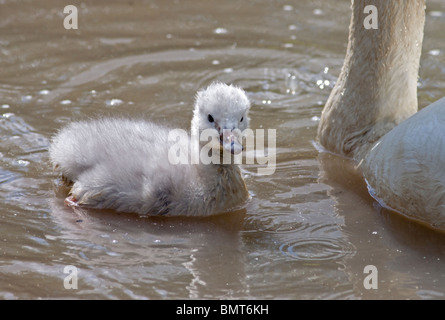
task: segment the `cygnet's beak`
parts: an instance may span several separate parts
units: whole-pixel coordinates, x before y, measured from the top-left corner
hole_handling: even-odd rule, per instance
[[[222,147],[227,151],[231,152],[233,154],[238,154],[242,152],[244,148],[243,149],[242,143],[240,143],[241,138],[241,133],[239,129],[229,130],[231,129],[224,129],[222,134],[220,134],[220,139]]]

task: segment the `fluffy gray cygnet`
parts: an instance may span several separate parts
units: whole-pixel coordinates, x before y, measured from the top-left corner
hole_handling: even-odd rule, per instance
[[[172,163],[168,157],[173,145],[182,150],[190,150],[190,136],[184,141],[169,141],[170,128],[141,120],[117,118],[102,118],[102,119],[74,122],[61,129],[53,138],[49,150],[51,162],[71,187],[65,202],[69,205],[89,208],[110,209],[122,212],[133,212],[141,215],[206,216],[226,212],[242,204],[250,197],[237,164],[209,163]],[[218,136],[218,147],[220,151],[227,150],[234,154],[241,152],[242,148],[240,136],[235,134],[248,128],[248,113],[250,102],[242,89],[221,83],[214,83],[205,89],[197,93],[190,133],[199,135],[204,129],[213,129]],[[200,143],[199,147],[208,144],[208,140]]]

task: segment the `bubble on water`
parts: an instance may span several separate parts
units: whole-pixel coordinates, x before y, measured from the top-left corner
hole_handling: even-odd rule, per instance
[[[228,32],[228,30],[224,28],[219,27],[219,28],[214,29],[213,33],[218,34],[227,34]]]
[[[9,118],[15,116],[15,114],[13,113],[4,113],[3,115],[2,113],[2,118],[8,119]]]
[[[437,56],[440,55],[441,51],[438,49],[435,49],[431,50],[427,53],[433,56]]]
[[[212,63],[212,65],[219,65],[220,63],[220,61],[218,60],[213,60]]]
[[[289,73],[286,78],[286,83],[285,83],[287,90],[286,88],[286,92],[291,94],[295,94],[298,88],[298,81],[297,76]]]
[[[10,105],[6,104],[2,104],[1,107],[1,109],[9,109],[10,107]]]
[[[445,14],[443,12],[439,11],[431,11],[429,14],[430,16],[435,17],[441,17]]]
[[[323,80],[321,79],[316,81],[317,87],[318,85],[320,89],[324,89],[326,87],[324,86],[329,86],[330,85],[330,81],[328,80]]]
[[[316,15],[323,15],[324,14],[323,10],[316,8],[318,9],[314,9],[313,14]]]
[[[30,161],[19,159],[14,161],[17,165],[24,167],[29,165],[30,163]]]
[[[223,71],[226,73],[232,73],[234,71],[233,68],[225,68]]]
[[[311,119],[311,121],[317,122],[320,121],[320,117],[316,116],[313,116]]]
[[[284,11],[292,11],[293,10],[293,6],[291,5],[284,5],[283,8]]]
[[[107,106],[117,106],[122,104],[124,102],[120,99],[114,98],[115,99],[106,100],[105,102]]]
[[[41,90],[38,92],[40,95],[47,95],[51,92],[49,90],[45,89]]]
[[[63,100],[59,103],[63,105],[68,105],[72,103],[72,101],[67,99]]]
[[[29,102],[31,101],[33,97],[30,95],[26,95],[21,97],[21,101],[27,103],[25,102]]]

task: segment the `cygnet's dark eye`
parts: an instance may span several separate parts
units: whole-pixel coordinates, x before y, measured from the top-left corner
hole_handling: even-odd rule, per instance
[[[214,117],[213,119],[212,115],[209,114],[208,117],[208,121],[211,123],[215,122],[214,121]]]
[[[243,116],[240,120],[241,123],[243,120]]]

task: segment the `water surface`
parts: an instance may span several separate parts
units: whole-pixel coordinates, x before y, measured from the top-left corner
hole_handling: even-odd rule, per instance
[[[350,2],[346,0],[326,1],[117,1],[72,1],[79,11],[78,30],[66,30],[63,26],[64,12],[60,1],[50,0],[36,2],[0,0],[0,216],[0,297],[8,299],[45,298],[140,299],[228,298],[271,299],[445,299],[445,236],[409,221],[393,212],[382,209],[369,195],[362,179],[349,160],[316,151],[313,144],[321,111],[340,71],[346,49]],[[53,190],[58,178],[49,165],[47,150],[50,138],[62,126],[70,121],[104,115],[122,115],[147,119],[183,129],[189,129],[195,92],[215,80],[236,84],[244,88],[252,101],[251,128],[277,129],[277,166],[274,175],[257,175],[258,164],[242,166],[252,199],[243,209],[224,216],[202,219],[141,218],[134,215],[99,211],[72,210],[63,205],[63,197]],[[439,0],[429,0],[419,82],[419,105],[423,107],[445,95],[445,4]],[[78,289],[64,289],[64,271],[67,264],[78,268]],[[378,271],[378,290],[364,288],[364,267],[374,265]]]

